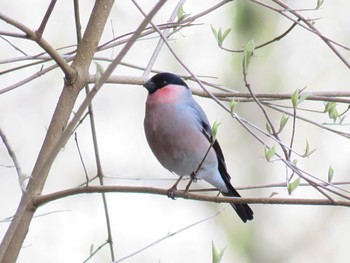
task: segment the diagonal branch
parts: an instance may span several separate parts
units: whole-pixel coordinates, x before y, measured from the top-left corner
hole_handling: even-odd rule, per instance
[[[50,4],[41,23],[36,33],[39,39],[40,38],[41,38],[46,26],[49,19],[53,11],[55,5],[57,1],[58,0],[51,0]]]

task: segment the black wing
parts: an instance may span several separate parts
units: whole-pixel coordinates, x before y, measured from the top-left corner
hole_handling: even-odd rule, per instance
[[[241,197],[240,195],[232,185],[231,186],[230,180],[231,178],[227,171],[227,170],[223,153],[219,144],[217,140],[216,139],[212,146],[216,153],[218,161],[218,168],[221,176],[228,190],[227,194],[223,192],[221,193],[225,196],[236,197]],[[235,210],[244,223],[248,220],[252,220],[253,218],[253,212],[251,208],[246,204],[235,204],[231,203],[231,205]],[[210,127],[208,123],[202,121],[202,133],[206,136],[210,143],[212,140],[212,132]]]

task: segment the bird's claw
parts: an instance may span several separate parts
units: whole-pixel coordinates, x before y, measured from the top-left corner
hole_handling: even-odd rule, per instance
[[[191,180],[196,183],[198,179],[197,176],[196,172],[192,172],[190,176]]]
[[[169,198],[174,199],[175,199],[175,192],[177,189],[177,188],[173,186],[174,187],[169,188],[166,193]]]

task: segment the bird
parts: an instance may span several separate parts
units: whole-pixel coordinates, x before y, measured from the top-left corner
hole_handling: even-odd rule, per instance
[[[177,185],[184,175],[192,177],[189,184],[186,188],[187,191],[190,184],[198,179],[204,180],[220,191],[224,196],[233,197],[241,197],[240,195],[232,185],[230,181],[231,177],[227,171],[224,156],[218,141],[211,142],[213,133],[207,117],[204,111],[194,98],[187,84],[177,75],[167,72],[163,72],[155,75],[145,82],[143,86],[147,89],[148,95],[146,100],[144,124],[144,129],[147,141],[151,150],[162,166],[179,176],[179,180],[168,190],[168,196],[173,197],[172,195],[177,188]],[[246,203],[238,204],[230,203],[243,222],[253,219],[253,211]]]

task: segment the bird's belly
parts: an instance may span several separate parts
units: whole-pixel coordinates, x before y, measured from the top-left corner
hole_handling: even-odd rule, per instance
[[[213,185],[220,190],[227,191],[226,186],[218,170],[218,158],[212,146],[206,157],[206,154],[210,146],[210,142],[203,133],[197,119],[193,118],[185,112],[178,112],[174,115],[175,108],[170,105],[162,107],[147,107],[144,123],[145,132],[148,143],[152,151],[160,163],[167,169],[181,176],[189,175],[197,171],[196,178],[203,179]],[[196,171],[200,165],[200,169]]]
[[[193,126],[193,122],[189,122],[183,119],[184,117],[182,114],[182,119],[178,119],[173,116],[167,116],[164,110],[162,113],[157,113],[158,119],[152,119],[152,122],[148,122],[146,116],[145,123],[145,131],[148,143],[155,156],[162,165],[169,170],[179,175],[191,175],[198,167],[205,156],[210,144],[208,140],[204,135],[197,127]],[[199,179],[203,173],[210,168],[217,168],[217,159],[214,151],[211,149],[204,162],[198,174]],[[168,124],[165,128],[164,124],[167,120]],[[173,118],[170,123],[168,118]]]

